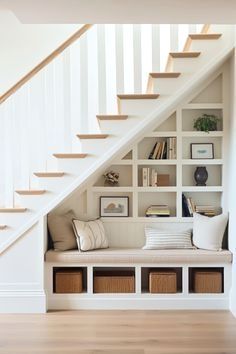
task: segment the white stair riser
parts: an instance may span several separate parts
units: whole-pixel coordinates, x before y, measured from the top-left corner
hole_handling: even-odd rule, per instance
[[[172,94],[182,86],[190,77],[190,75],[184,74],[182,75],[181,75],[177,78],[162,78],[152,79],[153,83],[153,93],[158,93],[161,95],[159,96],[166,95],[170,95]]]
[[[109,148],[119,140],[119,137],[116,132],[116,135],[109,135],[107,138],[103,139],[85,139],[81,140],[81,143],[82,151],[86,153],[90,154],[94,157],[98,157],[105,152]]]
[[[130,100],[124,99],[120,100],[120,103],[119,103],[121,114],[126,114],[136,116],[143,116],[147,114],[156,108],[160,99],[161,98],[156,98],[158,99],[139,99],[135,100],[129,99]]]
[[[58,170],[63,171],[66,173],[69,173],[73,175],[79,175],[96,161],[96,157],[88,154],[88,156],[83,159],[58,159],[58,163],[57,161],[58,166]]]
[[[134,125],[135,124],[140,121],[140,118],[136,116],[129,116],[127,120],[123,121],[100,121],[99,124],[101,131],[104,133],[115,134],[113,135],[121,134],[125,131],[127,131],[133,127]]]
[[[55,195],[56,194],[50,191],[47,191],[47,192],[41,195],[16,195],[15,199],[15,203],[18,205],[22,205],[28,209],[29,209],[33,210],[31,211],[38,210],[49,202]]]
[[[193,40],[191,44],[190,51],[197,51],[201,52],[201,55],[206,52],[211,51],[213,50],[214,52],[217,48],[221,48],[222,46],[222,42],[223,40],[221,36],[219,39],[213,40]]]
[[[53,177],[39,178],[39,180],[40,188],[44,189],[53,193],[55,192],[56,193],[60,192],[65,188],[73,181],[75,177],[73,175],[69,174],[65,174],[64,176],[60,177]]]

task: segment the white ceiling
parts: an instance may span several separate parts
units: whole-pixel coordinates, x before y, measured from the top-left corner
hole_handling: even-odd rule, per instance
[[[0,0],[0,9],[8,9],[12,11],[22,23],[97,23],[225,23],[236,23],[236,0],[138,0]]]

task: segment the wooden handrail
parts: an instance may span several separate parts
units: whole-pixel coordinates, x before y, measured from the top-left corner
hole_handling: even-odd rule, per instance
[[[41,62],[28,73],[0,97],[0,104],[1,104],[8,98],[24,85],[27,82],[46,66],[52,61],[67,48],[78,39],[93,26],[90,24],[86,24],[83,26],[68,39],[55,50]]]

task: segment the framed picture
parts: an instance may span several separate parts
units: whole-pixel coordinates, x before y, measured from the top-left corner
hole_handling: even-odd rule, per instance
[[[129,197],[125,196],[119,197],[115,196],[103,197],[104,196],[100,197],[100,217],[128,217],[129,215]]]
[[[192,143],[191,146],[191,159],[213,159],[214,157],[214,147],[213,143]]]

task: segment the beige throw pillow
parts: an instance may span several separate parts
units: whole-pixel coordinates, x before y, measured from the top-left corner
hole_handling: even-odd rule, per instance
[[[65,215],[49,214],[48,217],[48,226],[51,237],[54,245],[54,249],[61,251],[64,251],[77,248],[77,244],[75,235],[73,230],[72,219],[76,217],[73,211],[71,210],[64,214]]]
[[[74,230],[76,235],[79,250],[83,251],[87,251],[97,249],[108,248],[108,240],[106,236],[104,227],[102,221],[98,219],[99,220],[90,221],[86,222],[75,219],[73,221]]]

